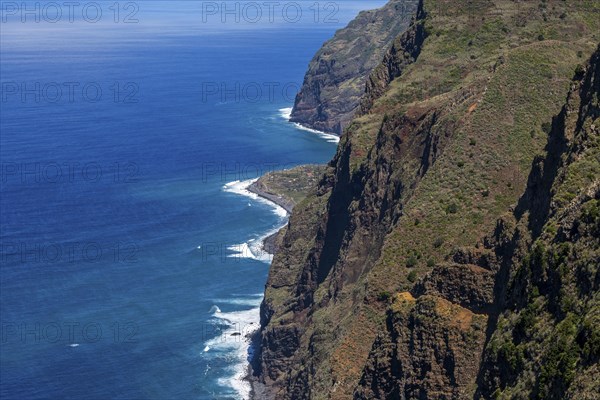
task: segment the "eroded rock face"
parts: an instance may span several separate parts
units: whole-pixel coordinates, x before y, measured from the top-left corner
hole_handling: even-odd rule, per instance
[[[473,264],[442,264],[434,267],[433,271],[421,282],[416,286],[415,291],[417,295],[424,294],[436,295],[476,312],[489,312],[494,302],[494,285],[495,273],[489,270]]]
[[[502,245],[492,238],[489,243],[506,266],[505,272],[497,275],[497,286],[505,288],[496,297],[498,312],[480,370],[476,398],[590,399],[597,398],[600,386],[600,223],[600,46],[587,67],[578,68],[567,102],[558,116],[553,121],[545,156],[535,160],[526,191],[514,213],[515,227],[505,226],[497,230],[513,244],[509,246]]]
[[[418,4],[418,0],[391,0],[388,4],[377,10],[361,12],[347,27],[338,31],[334,37],[323,45],[311,62],[302,87],[297,96],[291,117],[291,121],[300,123],[311,128],[340,135],[352,118],[365,91],[365,83],[369,74],[380,63],[383,56],[400,33],[407,29]]]
[[[354,399],[435,399],[468,398],[474,388],[470,386],[477,374],[480,356],[485,340],[486,315],[479,315],[439,297],[427,295],[414,299],[407,291],[396,296],[394,306],[388,314],[386,331],[379,336],[374,345]]]
[[[592,311],[597,309],[598,263],[597,244],[597,195],[589,181],[597,178],[592,149],[597,149],[597,78],[571,81],[578,58],[574,42],[528,40],[529,26],[514,18],[518,4],[507,0],[502,23],[477,18],[456,33],[455,19],[428,9],[396,42],[418,44],[424,47],[391,50],[367,87],[367,108],[344,133],[335,156],[314,194],[296,207],[271,268],[262,309],[258,379],[269,387],[269,395],[276,399],[419,398],[490,398],[518,393],[535,377],[541,395],[587,398],[596,379],[584,378],[597,372],[596,338],[589,327],[599,326]],[[531,278],[554,313],[565,301],[561,291],[570,290],[585,318],[578,320],[546,312],[539,336],[557,329],[559,348],[555,351],[547,340],[543,349],[534,348],[540,337],[531,336],[531,320],[526,311],[530,296],[536,295]],[[567,357],[547,358],[553,370],[535,370],[536,363],[523,363],[525,351],[539,351],[538,356],[564,353],[566,343],[576,343],[580,350],[566,346]],[[565,269],[545,262],[563,254],[558,243],[579,241],[571,253],[563,278],[555,272]],[[548,147],[544,149],[547,136],[539,132],[539,121],[549,122],[562,108],[571,83],[575,87],[562,118],[555,119]],[[542,257],[527,258],[544,229],[550,229],[552,249]],[[519,2],[529,23],[547,23],[536,5]],[[556,377],[572,352],[578,351],[576,376]],[[466,22],[472,10],[492,4],[486,0],[474,0],[461,17]],[[553,18],[560,21],[561,8],[583,4],[560,2]],[[454,35],[472,35],[475,46],[455,39]],[[426,25],[424,41],[412,39]],[[561,79],[538,79],[542,72]],[[561,182],[568,182],[568,190],[557,190]],[[490,53],[473,54],[473,48],[484,49]],[[452,8],[454,2],[434,2]],[[517,347],[530,341],[532,349]],[[547,156],[534,158],[535,153],[544,151]],[[527,94],[522,89],[523,82],[529,82]],[[508,44],[504,30],[512,31]],[[524,42],[515,44],[512,39],[521,37]],[[552,222],[557,213],[566,217]],[[524,159],[528,165],[515,169]],[[522,145],[512,143],[523,138]]]
[[[598,125],[600,114],[600,46],[585,70],[574,82],[566,104],[553,122],[545,156],[534,160],[527,188],[514,212],[499,220],[494,231],[476,248],[459,250],[451,257],[454,262],[439,264],[409,292],[397,294],[388,313],[385,332],[380,332],[374,343],[355,395],[355,399],[491,399],[595,399],[599,392],[600,324],[600,132]],[[581,172],[592,169],[596,174]]]

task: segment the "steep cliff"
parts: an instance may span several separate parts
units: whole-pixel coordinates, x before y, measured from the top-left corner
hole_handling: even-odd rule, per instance
[[[272,264],[261,310],[261,347],[255,372],[272,397],[279,399],[338,398],[459,398],[488,395],[516,383],[494,369],[493,353],[489,350],[506,294],[503,283],[511,274],[508,254],[518,245],[508,234],[517,224],[508,220],[497,224],[498,219],[517,202],[526,188],[532,163],[543,150],[552,127],[552,117],[560,113],[579,67],[596,48],[600,26],[595,15],[599,4],[586,2],[541,2],[425,0],[420,2],[410,28],[398,37],[368,79],[361,109],[343,134],[338,151],[313,194],[295,207],[280,249]],[[495,229],[496,239],[484,239]]]
[[[380,9],[361,12],[346,28],[339,30],[331,40],[327,41],[314,57],[310,64],[300,91],[297,96],[290,120],[318,130],[341,135],[344,128],[352,118],[355,111],[365,90],[365,83],[368,76],[379,63],[393,40],[408,27],[419,0],[392,0]]]
[[[600,174],[600,61],[600,46],[587,67],[578,70],[565,106],[553,122],[544,155],[534,160],[527,187],[514,212],[500,219],[493,234],[472,249],[457,251],[451,264],[440,263],[409,292],[397,295],[388,313],[386,329],[375,342],[355,397],[363,399],[377,398],[596,399],[600,389]]]
[[[506,266],[505,273],[498,274],[496,285],[503,289],[497,293],[497,316],[490,327],[494,329],[485,351],[479,379],[478,398],[595,399],[600,392],[600,265],[600,46],[586,68],[579,69],[566,105],[553,121],[545,156],[534,161],[526,192],[518,204],[510,223],[516,227],[510,230],[505,223],[486,244],[497,255],[500,266]]]

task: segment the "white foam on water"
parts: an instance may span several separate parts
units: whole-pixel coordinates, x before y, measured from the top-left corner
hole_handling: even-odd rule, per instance
[[[226,299],[224,298],[214,299],[214,303],[225,304],[235,305],[250,306],[256,306],[257,302],[259,302],[256,298],[240,297],[238,298],[230,298]]]
[[[340,139],[338,136],[310,128],[306,127],[299,123],[294,122],[290,122],[291,115],[293,108],[284,108],[279,110],[281,117],[285,119],[289,122],[293,124],[297,129],[306,131],[317,135],[328,142],[333,143],[339,143]]]
[[[293,109],[293,107],[288,107],[290,108],[285,108],[279,109],[280,115],[285,119],[289,121],[289,118],[290,120]]]
[[[273,210],[273,212],[281,218],[285,218],[288,214],[286,210],[282,207],[271,201],[259,196],[256,194],[248,190],[249,185],[250,186],[258,180],[258,178],[251,179],[242,181],[238,180],[228,183],[223,186],[223,190],[227,192],[248,197],[254,200],[270,206]]]
[[[246,258],[268,263],[272,262],[273,256],[265,251],[261,240],[252,240],[247,243],[238,244],[227,247],[227,250],[232,253],[227,255],[228,258]]]
[[[218,380],[219,385],[232,388],[237,392],[241,399],[250,399],[251,386],[249,382],[245,379],[248,373],[248,358],[251,350],[249,336],[259,328],[260,312],[259,307],[262,297],[244,298],[229,300],[226,302],[239,301],[253,307],[247,310],[218,313],[214,315],[225,328],[218,337],[208,340],[205,344],[205,352],[209,350],[213,350],[230,355],[235,363],[230,369],[231,375]]]
[[[232,258],[247,258],[268,263],[271,263],[273,259],[273,255],[267,252],[264,246],[264,240],[268,237],[276,233],[287,225],[287,221],[286,223],[271,230],[256,239],[252,239],[245,243],[233,245],[226,248],[232,253],[226,256]]]

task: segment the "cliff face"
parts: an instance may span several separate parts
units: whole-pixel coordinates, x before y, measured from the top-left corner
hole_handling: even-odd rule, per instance
[[[391,0],[388,4],[377,10],[361,12],[347,27],[338,31],[333,38],[324,44],[311,61],[301,89],[297,96],[291,117],[291,121],[300,123],[313,129],[341,135],[345,126],[350,122],[364,92],[366,79],[371,72],[379,63],[393,40],[402,32],[407,29],[417,6],[418,0]]]
[[[553,121],[545,155],[534,160],[527,187],[514,212],[499,220],[494,232],[475,248],[455,252],[452,263],[439,264],[413,288],[414,295],[407,292],[396,296],[387,317],[386,329],[375,341],[361,380],[355,394],[356,399],[389,398],[594,399],[600,392],[600,203],[600,131],[598,125],[600,114],[600,47],[585,70],[580,70],[563,109]]]
[[[526,192],[520,200],[511,221],[516,227],[512,229],[503,226],[495,237],[490,238],[488,245],[498,256],[500,263],[506,265],[505,273],[498,274],[496,282],[501,289],[496,298],[498,316],[491,327],[494,331],[486,347],[479,377],[478,398],[594,399],[600,391],[600,263],[600,46],[585,69],[579,69],[567,102],[560,113],[553,121],[545,156],[534,161]],[[498,235],[508,239],[505,243],[497,239]]]
[[[550,6],[509,0],[460,2],[426,0],[420,3],[410,28],[399,36],[369,77],[361,109],[343,135],[337,153],[313,194],[296,206],[269,275],[261,312],[261,348],[255,372],[275,399],[334,398],[489,398],[492,394],[503,395],[532,377],[523,366],[504,376],[496,354],[509,354],[506,363],[513,363],[512,350],[491,351],[506,315],[519,311],[508,308],[511,295],[507,283],[515,276],[514,269],[549,219],[546,213],[559,197],[532,192],[535,173],[552,177],[571,169],[554,167],[570,147],[564,142],[556,153],[545,145],[555,134],[561,109],[573,84],[573,74],[590,76],[579,67],[595,49],[600,28],[596,19],[587,18],[597,4],[559,1]],[[599,172],[586,162],[573,170],[578,172],[567,198],[578,198],[586,186]],[[598,145],[596,125],[589,118],[580,124],[592,139],[572,146],[583,150]],[[584,82],[581,87],[591,87],[581,104],[597,104],[597,90]],[[539,386],[558,392],[553,371]],[[584,263],[591,274],[586,287],[597,280],[597,262]],[[548,154],[548,167],[531,169],[545,150]],[[592,355],[575,362],[597,367]],[[581,323],[596,327],[598,321],[585,317]],[[498,220],[512,207],[516,215]],[[574,258],[592,243],[588,238]],[[589,260],[597,260],[598,253],[591,252]],[[565,136],[581,136],[570,129]],[[547,326],[558,327],[556,319]]]

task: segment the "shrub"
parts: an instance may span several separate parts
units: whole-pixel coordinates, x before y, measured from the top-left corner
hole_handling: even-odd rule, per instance
[[[443,245],[444,241],[444,239],[440,237],[439,237],[435,239],[433,243],[434,248],[439,248]]]
[[[564,320],[559,323],[550,342],[550,347],[546,353],[544,359],[541,364],[541,371],[539,380],[538,393],[538,398],[547,398],[550,391],[550,387],[556,385],[563,388],[568,387],[575,376],[575,369],[579,356],[580,350],[576,341],[575,336],[577,332],[577,319],[574,314],[569,314]]]
[[[575,73],[574,78],[577,79],[581,79],[583,76],[585,71],[584,67],[580,64],[578,64],[575,69]]]
[[[413,270],[408,274],[407,278],[409,282],[414,283],[417,279],[417,274],[415,270]]]
[[[471,138],[469,143],[471,146],[475,146],[476,144],[476,140],[472,138]]]
[[[379,293],[378,297],[378,301],[384,302],[389,300],[391,297],[391,293],[387,291],[383,291]]]
[[[522,368],[524,361],[524,350],[521,346],[517,346],[511,341],[507,341],[500,345],[498,349],[498,355],[499,359],[508,365],[512,373],[514,373]]]
[[[435,261],[431,258],[430,257],[427,261],[427,265],[429,268],[433,268],[435,265]]]
[[[413,255],[409,257],[406,262],[406,267],[411,268],[415,267],[416,266],[418,261],[416,257]]]
[[[545,122],[541,124],[542,131],[546,133],[546,134],[550,134],[551,132],[552,126],[550,122]]]
[[[584,222],[589,224],[594,223],[600,219],[600,200],[592,200],[584,204],[583,208],[582,219]]]
[[[536,311],[531,302],[528,307],[523,310],[520,314],[515,326],[513,333],[516,340],[519,341],[523,338],[527,338],[531,337],[532,331],[535,325],[536,321]]]
[[[449,214],[454,214],[458,212],[458,207],[456,203],[450,203],[446,208],[446,213]]]

